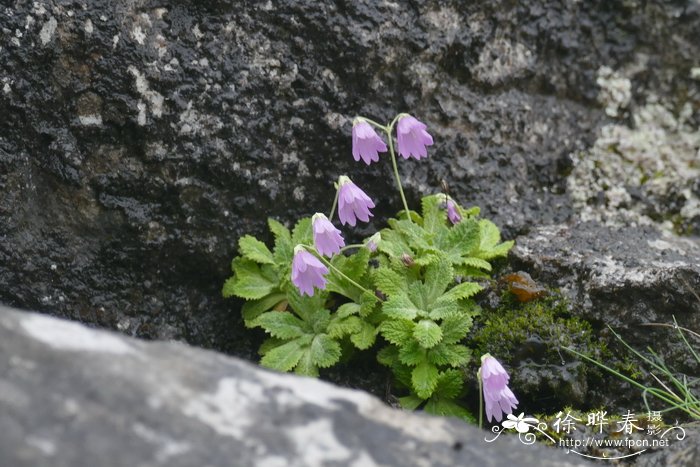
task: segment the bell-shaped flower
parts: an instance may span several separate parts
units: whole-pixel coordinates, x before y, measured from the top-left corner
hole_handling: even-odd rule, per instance
[[[488,421],[490,422],[492,418],[499,422],[503,419],[503,414],[511,414],[513,409],[517,407],[518,401],[508,386],[509,376],[503,367],[497,359],[487,353],[481,357],[481,367],[479,371],[482,384],[485,405],[485,409]]]
[[[400,155],[406,159],[413,157],[418,160],[427,156],[427,146],[433,145],[433,138],[426,130],[427,126],[412,116],[406,114],[399,119],[397,126],[397,135],[398,151]]]
[[[367,223],[373,215],[369,210],[375,207],[374,203],[368,195],[354,184],[347,176],[340,176],[338,182],[339,186],[338,201],[338,213],[340,221],[343,225],[348,224],[355,227],[357,219]]]
[[[314,296],[314,287],[321,289],[325,289],[327,282],[325,277],[329,272],[328,268],[317,258],[306,250],[303,246],[299,245],[294,249],[294,255],[292,265],[291,279],[293,284],[297,287],[302,295]]]
[[[341,233],[323,213],[316,213],[312,218],[312,228],[315,248],[320,254],[329,257],[338,253],[345,243]]]
[[[453,225],[459,223],[462,219],[462,217],[455,202],[448,198],[446,205],[448,218]]]
[[[356,118],[353,124],[352,135],[352,154],[356,162],[361,159],[368,165],[379,160],[378,152],[387,152],[387,146],[375,131],[370,124],[360,118]]]

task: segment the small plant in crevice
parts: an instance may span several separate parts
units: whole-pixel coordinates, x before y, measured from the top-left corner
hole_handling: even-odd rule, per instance
[[[242,313],[246,327],[263,329],[269,336],[260,349],[262,366],[317,377],[320,369],[331,367],[356,350],[376,349],[378,362],[390,368],[397,386],[405,391],[399,402],[407,409],[421,408],[431,413],[456,416],[473,421],[473,416],[458,402],[463,390],[465,369],[472,356],[467,336],[480,309],[472,298],[483,288],[469,279],[489,277],[492,259],[506,256],[514,242],[502,242],[499,230],[491,221],[479,218],[479,208],[464,208],[447,194],[437,193],[422,197],[420,211],[410,209],[406,201],[398,170],[396,152],[405,159],[424,159],[433,140],[425,124],[407,114],[399,114],[387,126],[362,117],[355,118],[352,134],[354,159],[368,164],[379,161],[379,154],[388,152],[403,208],[397,217],[387,220],[387,227],[358,244],[346,244],[341,232],[333,223],[336,212],[340,224],[353,227],[359,222],[368,222],[374,207],[372,199],[347,176],[341,175],[335,184],[336,194],[328,216],[320,213],[299,220],[291,231],[273,218],[267,222],[275,240],[271,247],[247,234],[238,241],[240,255],[232,261],[233,276],[224,283],[223,295],[244,298]]]

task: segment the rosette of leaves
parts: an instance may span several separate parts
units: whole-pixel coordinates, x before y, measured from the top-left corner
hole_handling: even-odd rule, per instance
[[[378,328],[368,319],[376,315],[376,298],[363,293],[339,275],[330,273],[326,291],[318,291],[313,297],[301,296],[290,280],[293,247],[298,244],[310,244],[312,240],[311,219],[305,218],[298,222],[292,232],[280,223],[271,219],[267,222],[275,240],[273,250],[269,249],[264,243],[249,235],[242,237],[239,241],[240,256],[232,261],[233,276],[225,282],[222,292],[225,297],[235,296],[246,300],[241,310],[245,325],[250,328],[260,327],[270,336],[261,347],[261,365],[280,371],[294,371],[299,374],[317,377],[319,368],[327,368],[337,363],[348,343],[359,349],[366,349],[374,345]],[[369,251],[364,249],[351,256],[338,255],[332,259],[333,266],[357,282],[369,286],[367,278]],[[334,294],[347,303],[335,306]]]

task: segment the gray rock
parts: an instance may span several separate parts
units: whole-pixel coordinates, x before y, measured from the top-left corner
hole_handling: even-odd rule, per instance
[[[475,2],[424,0],[391,2],[271,1],[266,2],[113,0],[18,0],[0,10],[0,70],[0,146],[0,301],[148,337],[177,339],[251,358],[255,343],[242,330],[235,303],[225,303],[218,295],[239,235],[263,232],[267,215],[287,221],[327,208],[333,181],[341,172],[354,176],[378,202],[376,222],[356,235],[369,233],[400,208],[386,162],[366,168],[350,157],[350,120],[357,113],[383,120],[407,110],[427,122],[436,140],[428,162],[402,161],[401,166],[411,204],[447,179],[454,197],[467,204],[477,204],[513,238],[537,226],[563,222],[602,195],[601,207],[625,207],[624,200],[638,192],[641,199],[627,205],[633,213],[657,219],[680,215],[679,226],[692,225],[697,186],[687,179],[679,190],[602,186],[597,180],[634,182],[613,172],[600,175],[582,161],[617,157],[601,134],[602,127],[613,125],[616,147],[648,170],[632,120],[652,100],[680,125],[672,130],[659,123],[665,155],[678,149],[679,161],[665,156],[666,173],[681,173],[695,143],[690,130],[697,128],[698,84],[692,68],[699,53],[700,5],[696,2],[645,2],[634,0],[607,2]],[[616,164],[622,174],[637,170]],[[590,218],[607,218],[594,209]]]
[[[582,459],[542,445],[525,446],[512,436],[503,436],[490,444],[484,440],[490,433],[451,419],[430,417],[391,409],[364,392],[341,389],[317,380],[268,372],[243,361],[175,343],[149,343],[50,317],[0,308],[0,451],[0,465],[17,467],[142,466],[363,466],[443,466],[466,465],[503,466],[565,466],[584,465]]]

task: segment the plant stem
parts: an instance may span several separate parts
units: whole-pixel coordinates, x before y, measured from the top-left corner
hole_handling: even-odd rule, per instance
[[[397,121],[402,114],[398,114],[394,119],[389,126],[385,128],[389,143],[390,156],[392,161],[393,171],[398,187],[401,198],[406,214],[408,220],[412,223],[412,221],[410,213],[402,186],[396,160],[396,155],[394,149],[393,138],[392,134],[394,126]]]
[[[338,184],[335,184],[336,188],[334,199],[330,213],[328,219],[332,222],[333,217],[335,213],[335,211],[337,204],[339,195],[339,191],[340,187]]]
[[[480,374],[481,370],[480,369],[477,373],[477,377],[479,384],[479,428],[483,430],[483,412],[484,408],[483,399],[483,385]]]
[[[367,246],[364,244],[350,244],[345,246],[340,249],[339,253],[341,253],[349,249],[354,248],[361,248]]]
[[[312,251],[317,254],[319,259],[324,263],[331,269],[340,276],[345,279],[357,288],[363,292],[368,294],[375,298],[375,300],[379,301],[383,301],[373,293],[367,289],[356,282],[334,266],[331,262],[317,252],[316,249],[308,245],[303,245],[303,247],[307,249]]]
[[[386,132],[387,131],[387,127],[377,122],[372,120],[365,117],[360,117],[361,119]]]

